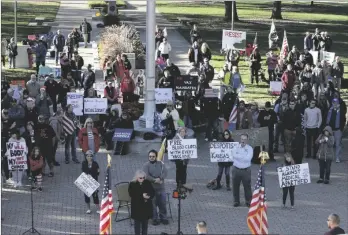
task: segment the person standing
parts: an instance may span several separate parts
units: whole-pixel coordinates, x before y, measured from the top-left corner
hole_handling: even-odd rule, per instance
[[[319,146],[317,155],[318,157],[320,171],[319,172],[320,177],[317,183],[320,183],[329,184],[330,176],[331,163],[334,156],[334,152],[333,149],[335,141],[334,137],[333,136],[332,129],[330,126],[326,126],[323,131],[318,138],[317,138],[315,143]]]
[[[50,111],[50,107],[52,104],[52,102],[50,98],[47,94],[46,92],[46,88],[42,87],[41,89],[40,87],[40,94],[36,96],[35,104],[39,115],[43,115],[44,117],[48,119],[51,115]]]
[[[7,40],[6,38],[3,38],[1,42],[1,61],[3,66],[5,67],[6,64],[7,46],[8,45]]]
[[[176,179],[177,187],[179,187],[186,184],[187,174],[187,166],[189,162],[189,159],[186,159],[182,160],[172,160],[175,162],[176,168]],[[179,140],[185,139],[186,135],[186,129],[185,127],[181,127],[177,130],[177,134],[176,134],[173,139],[181,139]]]
[[[40,65],[45,66],[45,62],[46,58],[47,49],[43,41],[43,37],[41,37],[38,43],[35,48],[36,58],[36,71],[38,75],[39,73]]]
[[[158,48],[159,52],[160,52],[160,56],[166,61],[168,58],[169,60],[169,53],[170,53],[172,49],[170,44],[167,40],[167,38],[164,38],[162,44],[161,42]]]
[[[60,30],[57,30],[57,33],[53,39],[53,43],[55,47],[55,56],[56,66],[58,66],[58,61],[60,56],[59,54],[64,51],[63,50],[65,45],[65,39],[64,35],[61,34]]]
[[[250,67],[251,73],[250,71],[251,77],[251,84],[255,83],[254,82],[254,76],[257,86],[259,82],[259,74],[258,76],[259,71],[261,68],[261,56],[259,52],[258,48],[255,48],[251,55],[250,56]]]
[[[153,207],[152,200],[155,195],[155,191],[150,181],[146,179],[146,175],[144,171],[138,170],[129,185],[128,192],[131,199],[131,217],[134,221],[134,225],[135,235],[147,235],[148,227],[148,220],[153,217]]]
[[[30,80],[26,83],[26,87],[29,93],[29,97],[36,99],[37,97],[40,93],[40,86],[39,82],[37,82],[36,78],[37,78],[35,74],[32,74]]]
[[[82,163],[82,172],[88,175],[91,175],[98,183],[98,178],[100,171],[99,166],[97,162],[93,160],[93,152],[91,151],[87,151],[86,154],[86,158]],[[98,194],[98,190],[97,190],[92,194],[93,200],[93,201],[97,209],[96,213],[100,214],[99,199]],[[90,197],[89,197],[85,194],[84,193],[85,202],[87,205],[87,209],[86,214],[90,214],[91,213],[90,202]]]
[[[330,231],[327,232],[323,235],[336,235],[345,234],[345,232],[340,226],[339,228],[340,221],[340,217],[336,214],[330,214],[327,220],[327,224]]]
[[[82,75],[82,77],[81,81],[83,85],[85,91],[85,95],[84,93],[85,97],[87,93],[90,88],[93,88],[93,84],[95,83],[95,74],[93,70],[92,69],[92,65],[90,64],[88,64],[87,69]]]
[[[150,150],[148,154],[149,161],[144,164],[143,169],[147,176],[147,180],[151,182],[155,192],[155,195],[152,201],[153,203],[153,210],[152,225],[156,226],[161,222],[162,224],[166,225],[169,223],[167,218],[166,201],[166,196],[164,180],[167,176],[167,169],[162,161],[157,161],[157,154],[158,154],[156,150]],[[159,214],[157,211],[157,206],[159,210]],[[158,219],[159,216],[160,221]]]
[[[295,109],[296,105],[296,102],[292,99],[289,103],[289,109],[286,110],[281,121],[282,121],[284,129],[284,140],[285,138],[284,148],[285,152],[291,152],[292,150],[292,143],[296,135],[296,127],[300,127],[301,123],[301,118],[299,112]]]
[[[56,154],[59,142],[62,135],[62,112],[63,111],[59,110],[57,112],[53,114],[53,116],[49,118],[49,123],[50,125],[53,129],[56,135],[53,141],[53,164],[56,166],[60,166],[60,165],[56,160]]]
[[[100,143],[100,139],[99,134],[97,128],[94,127],[94,123],[92,119],[93,118],[87,118],[85,122],[84,128],[81,129],[78,134],[78,139],[79,145],[82,150],[82,151],[86,156],[87,151],[92,151],[94,156],[99,151]]]
[[[289,187],[284,187],[282,188],[283,194],[282,202],[283,204],[283,208],[286,208],[286,202],[288,193],[289,191],[290,197],[291,210],[295,209],[294,208],[294,196],[295,186],[287,186]],[[295,163],[290,153],[285,153],[284,157],[285,163],[284,165],[287,166],[294,165]]]
[[[39,148],[40,147],[34,147],[32,151],[31,152],[29,159],[30,168],[32,180],[34,180],[35,184],[36,185],[32,187],[32,190],[36,190],[36,189],[40,192],[42,192],[42,173],[44,166],[44,160]]]
[[[240,206],[240,196],[239,192],[240,188],[240,183],[242,182],[244,190],[245,202],[247,207],[250,207],[252,197],[251,186],[251,162],[253,155],[253,148],[247,144],[249,138],[247,134],[242,134],[240,138],[241,138],[240,143],[236,149],[235,156],[234,154],[234,159],[232,173],[233,196],[234,198],[234,207]]]
[[[316,145],[314,144],[319,134],[319,129],[322,123],[322,114],[320,109],[316,107],[316,100],[314,99],[310,101],[310,105],[309,107],[305,109],[304,116],[304,121],[306,130],[307,144],[307,154],[306,158],[310,158],[311,156],[314,160],[316,157],[317,151],[318,149]],[[312,148],[314,148],[313,156],[312,154]]]
[[[341,82],[343,78],[344,70],[344,66],[342,62],[340,61],[340,57],[336,56],[335,60],[332,66],[331,75],[333,79],[334,86],[339,92],[341,88]]]
[[[45,80],[44,87],[46,88],[46,92],[48,95],[52,103],[53,107],[53,111],[54,113],[57,112],[57,97],[59,90],[59,84],[54,80],[53,76],[48,76],[46,82]]]
[[[18,55],[17,46],[16,42],[15,42],[14,38],[11,38],[10,42],[7,46],[9,61],[9,66],[10,70],[11,68],[15,69],[16,67],[16,56]]]
[[[91,25],[87,20],[85,17],[84,20],[81,24],[80,27],[80,31],[82,32],[84,40],[84,47],[87,48],[87,43],[90,43],[90,38],[91,38],[90,36],[92,29]]]
[[[81,77],[81,72],[82,68],[84,65],[84,61],[82,57],[82,56],[79,55],[77,51],[74,51],[74,57],[70,64],[71,64],[71,72],[72,72],[75,83],[75,88],[78,88],[80,82],[81,86],[83,86],[83,83]],[[89,69],[88,70],[89,72]]]
[[[282,84],[282,91],[286,92],[289,96],[292,91],[294,87],[296,79],[296,75],[291,64],[288,64],[287,67],[287,69],[283,74],[281,78]]]

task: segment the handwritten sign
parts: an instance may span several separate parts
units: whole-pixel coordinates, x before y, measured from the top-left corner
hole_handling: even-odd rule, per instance
[[[181,160],[186,159],[197,158],[197,140],[195,139],[174,139],[172,140],[168,140],[168,159],[171,160]]]
[[[233,159],[234,151],[238,145],[240,143],[236,142],[210,142],[210,161],[213,162],[233,162]]]
[[[105,114],[107,109],[107,99],[105,98],[84,98],[84,114]]]
[[[240,140],[240,136],[243,134],[247,134],[249,137],[248,144],[253,147],[260,146],[264,146],[268,147],[269,136],[268,135],[268,127],[263,127],[259,128],[247,129],[237,130],[233,131],[232,136],[233,139],[236,140]]]
[[[204,97],[209,98],[214,98],[218,97],[219,93],[219,89],[205,89]]]
[[[175,89],[179,91],[196,91],[198,86],[198,76],[185,75],[181,75],[183,76],[176,77],[174,82],[175,84]]]
[[[335,54],[334,52],[320,51],[320,59],[323,60],[324,60],[331,64],[334,62],[335,58]]]
[[[88,175],[83,172],[76,180],[74,183],[81,191],[89,197],[99,188],[100,184],[90,175]]]
[[[270,84],[270,91],[272,95],[280,95],[282,88],[282,82],[278,81],[271,81]]]
[[[126,142],[130,141],[132,135],[133,129],[128,129],[116,128],[114,132],[114,134],[112,140],[115,141]]]
[[[156,104],[166,104],[168,101],[172,101],[173,99],[173,93],[171,88],[156,88],[155,91],[155,96]]]
[[[246,48],[246,32],[240,31],[227,30],[223,30],[222,35],[222,49],[230,49],[245,50]]]
[[[97,91],[98,95],[104,95],[104,90],[106,86],[105,82],[96,82],[93,84],[93,88]]]
[[[278,176],[280,188],[281,188],[303,184],[307,184],[311,183],[309,168],[308,163],[302,163],[304,164],[299,164],[281,167],[277,167]]]
[[[16,141],[6,143],[6,145],[8,152],[8,162],[9,170],[13,171],[18,170],[26,170],[27,168],[27,148],[25,142]]]
[[[313,59],[313,63],[316,64],[317,63],[319,58],[318,51],[312,51],[312,50],[308,52],[312,55]]]
[[[73,111],[76,116],[83,116],[83,94],[76,93],[70,92],[68,93],[67,94],[67,104],[71,104],[73,108]]]

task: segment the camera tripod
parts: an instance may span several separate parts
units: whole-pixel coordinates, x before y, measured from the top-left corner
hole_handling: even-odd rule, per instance
[[[33,178],[32,173],[30,173],[31,179],[30,189],[31,193],[30,192],[31,196],[31,228],[24,232],[22,235],[29,234],[35,234],[42,235],[35,229],[34,224],[34,210],[33,203],[34,205],[33,200],[33,186],[34,176]]]

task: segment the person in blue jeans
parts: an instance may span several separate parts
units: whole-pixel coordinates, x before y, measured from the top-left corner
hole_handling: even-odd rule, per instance
[[[164,180],[167,176],[167,170],[163,162],[157,160],[157,150],[150,150],[148,154],[149,161],[144,164],[143,169],[147,176],[147,179],[151,182],[153,187],[155,191],[155,195],[152,201],[153,205],[153,217],[152,224],[156,226],[160,224],[160,222],[165,225],[169,224],[167,217],[166,200],[166,196]],[[159,214],[157,211],[157,206],[159,210]]]
[[[76,150],[76,132],[79,127],[80,129],[80,124],[77,118],[73,112],[73,108],[71,104],[70,104],[66,106],[66,111],[63,116],[62,121],[63,130],[65,137],[65,163],[68,164],[70,163],[70,151],[71,153],[73,162],[77,164],[81,162],[77,159]]]

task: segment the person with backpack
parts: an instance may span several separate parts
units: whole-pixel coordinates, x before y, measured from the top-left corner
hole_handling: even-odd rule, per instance
[[[11,68],[15,69],[16,67],[16,56],[18,55],[17,46],[16,42],[15,42],[14,38],[11,38],[10,42],[7,46],[9,61],[9,66],[10,70]]]

